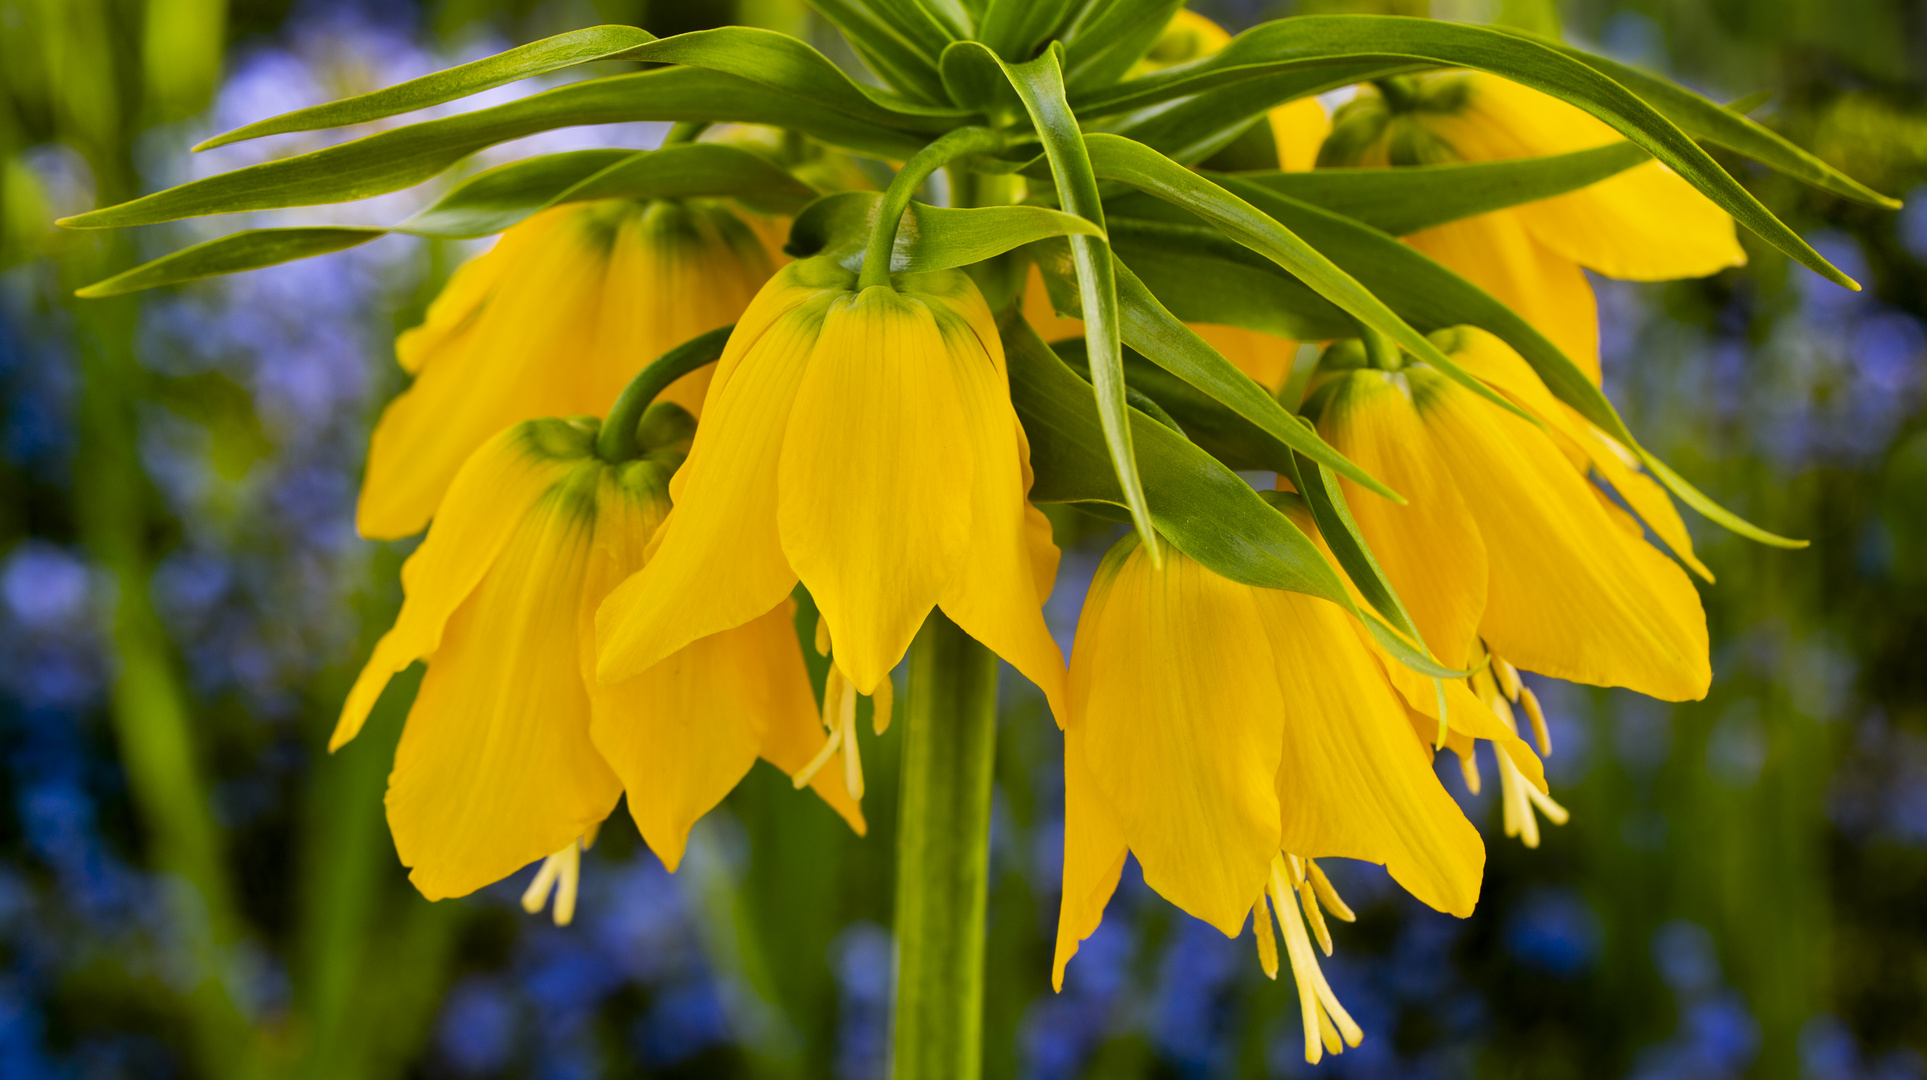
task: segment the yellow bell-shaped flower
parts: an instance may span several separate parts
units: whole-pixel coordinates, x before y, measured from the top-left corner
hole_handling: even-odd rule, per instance
[[[492,250],[457,269],[420,326],[401,334],[396,345],[399,362],[415,381],[387,407],[373,434],[358,512],[359,531],[370,538],[391,539],[418,533],[432,517],[448,486],[471,452],[506,425],[537,417],[604,413],[637,370],[678,343],[734,321],[774,269],[764,242],[731,211],[719,204],[690,201],[607,200],[553,207],[506,231]],[[710,376],[707,369],[688,375],[662,397],[697,413]]]
[[[779,270],[736,326],[718,366],[689,459],[671,485],[675,501],[651,563],[613,592],[597,618],[603,680],[628,679],[696,639],[758,619],[788,596],[799,578],[816,599],[841,677],[859,693],[874,693],[903,655],[926,615],[935,606],[1041,687],[1055,705],[1061,698],[1063,660],[1040,615],[1058,560],[1045,518],[1028,504],[1028,448],[1009,398],[1003,351],[993,317],[976,286],[961,271],[900,275],[895,284],[856,291],[854,274],[821,256]]]
[[[426,538],[401,570],[406,602],[351,690],[330,745],[335,750],[354,737],[391,677],[419,659],[429,662],[397,749],[386,802],[395,845],[417,888],[430,899],[463,895],[550,855],[570,874],[578,838],[590,837],[624,792],[644,839],[672,871],[681,859],[689,828],[736,784],[759,756],[794,773],[825,743],[787,600],[736,627],[692,638],[635,677],[607,686],[594,679],[594,613],[610,589],[646,562],[649,540],[668,511],[669,475],[683,455],[688,417],[681,413],[683,429],[638,460],[611,465],[594,456],[595,420],[535,420],[508,427],[480,447],[457,474]],[[861,812],[838,784],[818,783],[817,791],[861,833]]]
[[[1308,1059],[1316,1061],[1320,1031],[1333,1024],[1355,1046],[1359,1032],[1330,995],[1310,951],[1297,947],[1305,931],[1295,903],[1278,902],[1323,879],[1307,860],[1335,855],[1385,864],[1394,879],[1425,904],[1464,917],[1478,898],[1484,860],[1483,842],[1432,771],[1431,755],[1377,659],[1340,608],[1319,598],[1233,583],[1169,546],[1158,568],[1131,535],[1112,548],[1094,578],[1079,625],[1071,668],[1065,755],[1064,878],[1054,976],[1060,989],[1066,963],[1098,925],[1129,853],[1137,856],[1146,882],[1173,903],[1232,937],[1272,894],[1306,1010]],[[1259,940],[1262,961],[1275,974],[1276,958],[1267,916]],[[1322,945],[1331,948],[1315,905],[1306,905]]]
[[[1704,276],[1746,262],[1731,218],[1687,182],[1657,162],[1650,161],[1578,191],[1450,223],[1413,234],[1405,240],[1512,307],[1599,381],[1597,304],[1581,267],[1614,278],[1645,281]],[[1343,106],[1317,160],[1321,166],[1425,165],[1495,161],[1568,153],[1621,141],[1621,134],[1583,110],[1532,89],[1490,74],[1458,72],[1389,80],[1360,88],[1358,97]]]
[[[1664,700],[1699,699],[1710,685],[1707,629],[1698,594],[1680,567],[1643,538],[1641,525],[1587,477],[1596,467],[1657,534],[1685,559],[1692,560],[1683,524],[1662,490],[1611,451],[1617,446],[1553,398],[1522,358],[1484,331],[1461,328],[1441,344],[1460,365],[1542,420],[1543,428],[1489,402],[1426,366],[1411,363],[1396,371],[1361,368],[1336,372],[1313,392],[1319,432],[1332,446],[1408,498],[1402,507],[1343,483],[1358,526],[1433,653],[1448,663],[1476,666],[1487,649],[1521,668],[1592,685],[1627,687]]]

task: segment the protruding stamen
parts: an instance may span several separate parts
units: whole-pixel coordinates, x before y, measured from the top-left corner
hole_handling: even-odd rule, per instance
[[[1459,759],[1461,769],[1468,792],[1475,796],[1480,793],[1482,784],[1480,769],[1475,749]]]
[[[1254,906],[1252,925],[1261,967],[1267,977],[1275,981],[1278,975],[1279,961],[1272,917],[1263,893]]]
[[[1306,859],[1309,880],[1326,910],[1335,918],[1348,923],[1356,921],[1356,915],[1336,892],[1335,888],[1323,871],[1314,860]]]
[[[1300,905],[1285,857],[1281,855],[1272,860],[1269,896],[1283,934],[1300,1000],[1307,1063],[1318,1064],[1325,1052],[1341,1053],[1344,1045],[1357,1046],[1362,1039],[1362,1031],[1337,1000],[1320,968],[1300,911]]]
[[[1519,701],[1522,685],[1516,668],[1497,656],[1492,655],[1492,668],[1497,674],[1500,688],[1509,700],[1515,703]]]
[[[531,915],[539,913],[548,901],[552,886],[554,890],[553,921],[557,927],[570,925],[575,912],[580,878],[580,853],[594,838],[593,828],[586,839],[573,842],[563,849],[547,857],[521,899],[524,910]]]
[[[1552,753],[1549,730],[1545,716],[1539,701],[1531,688],[1522,687],[1520,699],[1531,721],[1538,750],[1542,757],[1549,757]]]
[[[837,712],[846,678],[833,662],[826,678],[821,707],[821,722],[826,730],[834,733],[840,729],[840,725],[837,721]]]
[[[815,775],[828,761],[842,745],[844,733],[840,727],[832,730],[823,745],[809,763],[792,776],[793,788],[800,790],[811,782]]]
[[[845,788],[852,800],[861,800],[865,790],[855,720],[857,692],[855,686],[844,679],[839,719],[842,737]]]
[[[887,676],[876,688],[872,696],[873,712],[873,733],[880,736],[886,732],[892,719],[893,699],[893,684]]]
[[[826,619],[819,613],[814,632],[814,648],[820,656],[828,657],[832,656],[832,643]]]

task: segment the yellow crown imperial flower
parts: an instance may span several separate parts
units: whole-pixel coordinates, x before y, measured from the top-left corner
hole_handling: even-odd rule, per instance
[[[1426,366],[1340,370],[1312,395],[1320,433],[1332,446],[1410,499],[1402,508],[1344,482],[1356,522],[1429,647],[1446,663],[1476,665],[1488,649],[1521,668],[1592,685],[1627,687],[1664,700],[1698,699],[1710,685],[1707,629],[1698,594],[1680,567],[1643,538],[1641,525],[1587,477],[1595,467],[1675,551],[1692,559],[1677,512],[1649,478],[1634,472],[1552,395],[1520,356],[1485,332],[1463,328],[1438,336],[1457,363],[1542,420],[1544,428],[1485,400]]]
[[[681,859],[689,828],[736,784],[760,755],[786,771],[798,770],[825,742],[787,601],[727,631],[693,637],[647,670],[611,686],[594,680],[593,615],[610,589],[646,562],[649,540],[669,510],[668,481],[687,444],[690,418],[673,405],[658,405],[644,421],[646,454],[615,464],[595,456],[597,423],[591,419],[527,421],[504,430],[478,448],[454,479],[428,536],[401,570],[406,599],[394,627],[381,639],[347,699],[329,748],[337,749],[355,736],[390,678],[419,658],[429,662],[398,747],[385,803],[397,850],[418,889],[430,899],[464,895],[552,854],[537,885],[560,876],[559,918],[572,894],[575,853],[624,794],[643,837],[671,871]],[[864,819],[839,785],[816,788],[860,833]]]
[[[1338,607],[1317,598],[1233,583],[1171,547],[1157,568],[1132,535],[1111,549],[1092,582],[1077,632],[1069,682],[1070,715],[1066,725],[1064,878],[1054,977],[1060,989],[1066,963],[1098,925],[1128,853],[1136,855],[1149,885],[1184,910],[1231,936],[1272,896],[1306,1012],[1308,1061],[1340,1046],[1318,1036],[1330,1024],[1354,1046],[1360,1035],[1324,984],[1291,899],[1305,882],[1315,891],[1323,875],[1304,867],[1311,857],[1341,856],[1385,864],[1395,880],[1423,902],[1462,917],[1474,910],[1484,864],[1484,844],[1432,771],[1431,756],[1379,663]],[[1268,917],[1257,941],[1269,973],[1277,970]],[[1313,904],[1306,914],[1328,952],[1329,938]],[[1348,914],[1333,892],[1326,907],[1342,918]]]
[[[546,210],[505,232],[495,248],[457,269],[420,326],[402,333],[396,344],[398,360],[415,382],[387,407],[373,434],[358,512],[359,531],[370,538],[393,539],[421,531],[469,454],[500,429],[521,419],[603,413],[644,363],[691,337],[733,322],[774,268],[763,241],[732,212],[716,202],[622,199],[570,204]],[[690,373],[662,397],[698,413],[709,372]]]
[[[1064,662],[1040,615],[1058,560],[1045,518],[1028,504],[1028,448],[1010,401],[1002,347],[991,313],[975,285],[960,271],[897,276],[894,285],[855,290],[853,273],[822,256],[791,264],[777,273],[738,323],[720,360],[690,456],[670,487],[676,500],[650,563],[613,592],[597,617],[601,678],[618,681],[642,672],[695,639],[743,625],[782,604],[800,578],[819,606],[839,678],[856,693],[878,693],[933,606],[1011,663],[1059,703]]]
[[[1746,261],[1731,218],[1683,179],[1656,162],[1649,161],[1584,189],[1427,229],[1405,239],[1513,308],[1598,381],[1598,326],[1595,300],[1581,267],[1609,277],[1645,281],[1704,276]],[[1494,161],[1561,154],[1620,142],[1624,136],[1590,114],[1538,91],[1486,73],[1457,72],[1386,80],[1362,87],[1358,97],[1341,108],[1317,160],[1320,166],[1426,165]]]

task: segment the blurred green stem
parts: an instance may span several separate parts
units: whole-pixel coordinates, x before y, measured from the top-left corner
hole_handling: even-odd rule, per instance
[[[150,869],[181,884],[170,897],[172,917],[200,970],[187,998],[188,1035],[204,1077],[243,1078],[259,1073],[261,1047],[248,1019],[239,1012],[228,985],[231,964],[245,931],[224,862],[222,839],[199,762],[185,694],[176,673],[171,645],[150,599],[150,493],[137,451],[138,420],[132,396],[142,384],[134,353],[135,301],[129,299],[93,305],[81,319],[83,373],[75,492],[78,532],[94,563],[114,584],[115,600],[110,630],[119,669],[112,689],[112,716],[122,763],[143,830]],[[66,267],[68,279],[93,280],[103,265],[129,262],[125,241],[108,241],[105,253],[83,253]]]
[[[898,953],[895,1037],[895,1080],[974,1080],[980,1072],[989,828],[996,730],[997,657],[938,611],[931,612],[911,649],[899,823],[895,926]]]

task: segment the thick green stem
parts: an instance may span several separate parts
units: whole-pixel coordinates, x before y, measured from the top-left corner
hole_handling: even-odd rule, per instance
[[[962,157],[1001,149],[1005,143],[1004,135],[991,129],[979,127],[965,127],[952,130],[928,145],[905,163],[884,194],[859,276],[858,289],[889,284],[890,264],[900,221],[913,196],[938,169]]]
[[[912,645],[901,780],[895,922],[898,957],[895,1030],[895,1080],[975,1080],[981,1069],[984,960],[990,813],[995,740],[998,658],[938,611],[932,612]]]
[[[610,409],[596,440],[596,455],[606,462],[617,463],[633,459],[639,454],[638,427],[649,406],[660,393],[678,379],[720,358],[734,324],[700,335],[670,350],[639,372],[624,389]]]

